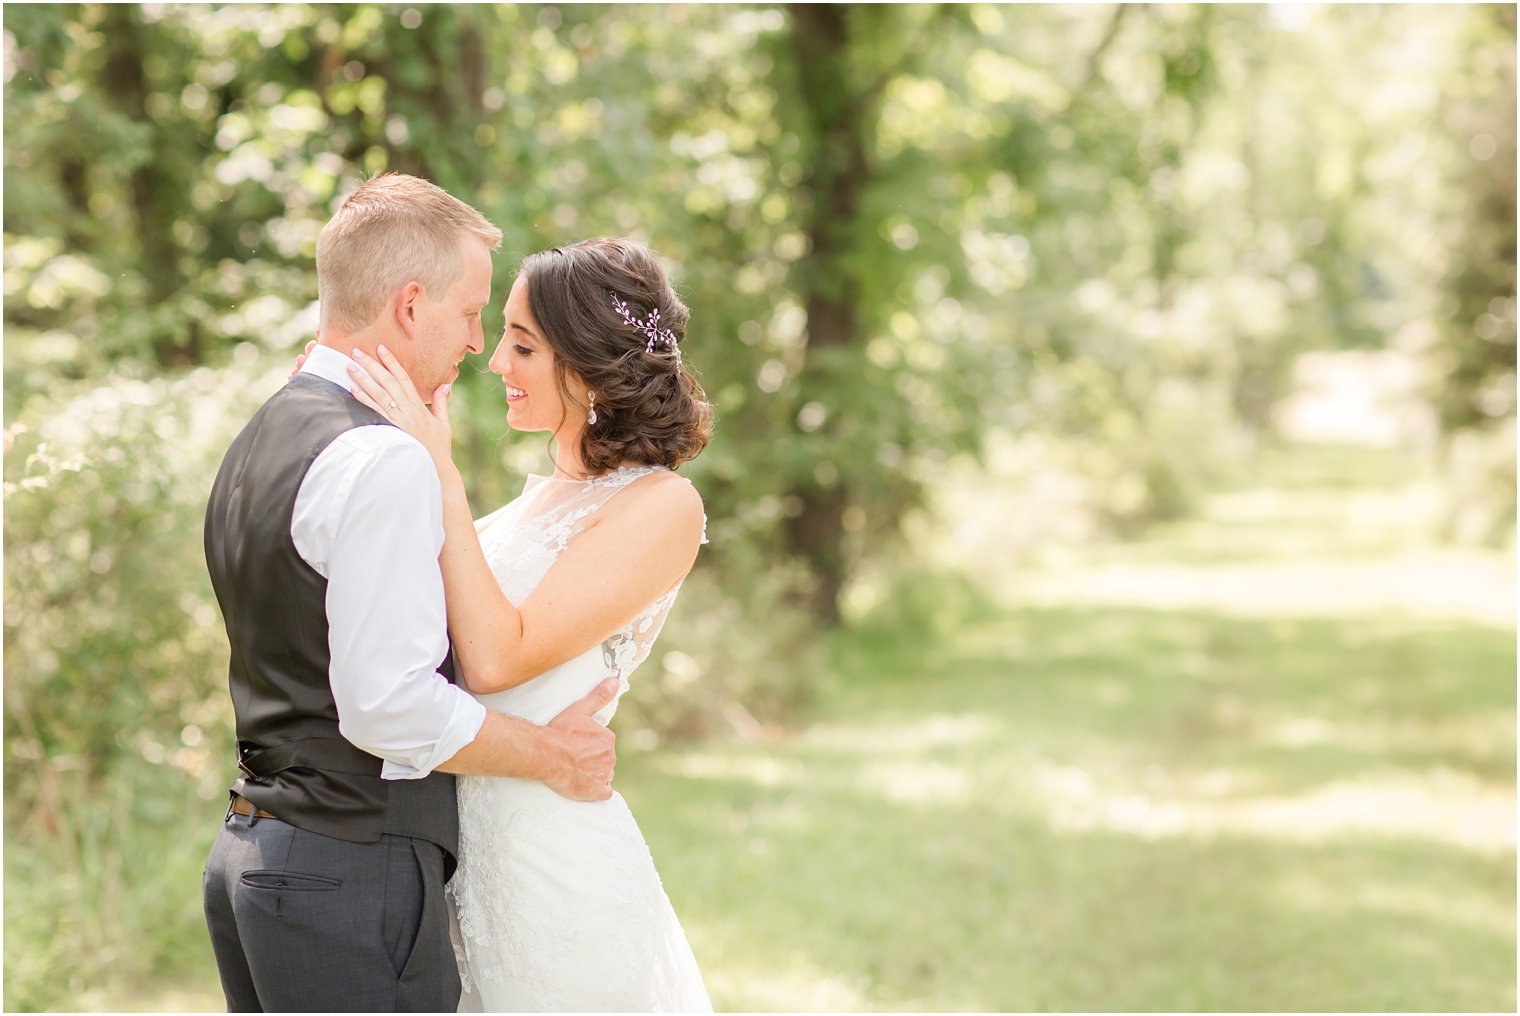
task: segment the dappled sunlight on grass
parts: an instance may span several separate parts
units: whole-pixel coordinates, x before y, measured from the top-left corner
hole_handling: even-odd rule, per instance
[[[1437,887],[1412,881],[1399,884],[1381,884],[1365,887],[1357,893],[1355,904],[1383,913],[1396,920],[1413,918],[1428,922],[1453,922],[1465,924],[1475,933],[1504,936],[1513,930],[1514,912],[1499,894],[1474,890],[1460,891],[1450,885]],[[1327,896],[1325,884],[1291,876],[1283,880],[1279,888],[1285,898],[1309,909],[1335,906],[1337,899]]]
[[[821,750],[799,750],[810,779],[785,787],[714,781],[694,787],[651,757],[629,759],[624,782],[699,957],[714,978],[714,996],[722,1007],[757,1009],[1276,1009],[1505,1009],[1513,996],[1513,857],[1501,837],[1479,851],[1410,827],[1416,819],[1436,826],[1467,808],[1478,782],[1332,786],[1326,795],[1260,797],[1254,781],[1224,769],[1175,776],[1143,764],[1128,775],[1141,790],[1129,789],[1120,770],[1092,773],[1081,757],[1043,763],[1015,750],[936,764],[909,752],[893,765]],[[972,799],[918,793],[910,773],[921,764],[937,779],[955,769],[982,788]],[[1376,808],[1425,808],[1400,826],[1379,819]],[[1343,820],[1334,811],[1365,790],[1368,804]],[[776,752],[776,746],[733,746],[737,758]],[[1158,804],[1170,810],[1174,828],[1154,828]],[[903,780],[908,791],[881,792],[891,779]],[[1444,796],[1452,799],[1444,815],[1428,810]],[[1064,821],[1055,805],[1091,820]],[[1279,800],[1302,809],[1270,814]],[[755,957],[782,957],[779,969]]]
[[[1502,894],[1473,885],[1458,885],[1447,879],[1434,882],[1417,879],[1373,883],[1328,881],[1311,867],[1306,870],[1285,870],[1274,873],[1265,889],[1286,908],[1294,908],[1310,916],[1342,911],[1351,906],[1390,922],[1401,922],[1409,926],[1452,927],[1469,936],[1501,939],[1514,935],[1514,909]],[[1440,963],[1444,952],[1440,935],[1407,936],[1399,942],[1400,950],[1417,952],[1423,964]]]
[[[975,575],[1007,605],[1126,606],[1179,610],[1200,609],[1251,617],[1296,616],[1343,616],[1392,611],[1414,618],[1439,616],[1512,627],[1517,608],[1513,554],[1443,547],[1434,537],[1443,508],[1443,494],[1433,478],[1421,476],[1398,453],[1323,448],[1295,451],[1274,463],[1274,485],[1255,483],[1205,496],[1190,518],[1158,527],[1147,539],[1099,546],[1063,539],[1025,540],[999,516],[968,516],[956,507],[977,500],[953,478],[940,490],[945,517],[957,520],[952,530],[924,535],[941,543],[936,554]],[[982,482],[968,474],[963,483]]]
[[[1221,494],[1206,499],[1199,517],[1170,526],[1156,541],[1112,546],[1096,552],[1069,548],[1046,554],[1043,564],[1000,585],[1014,604],[1142,606],[1152,609],[1206,609],[1239,616],[1349,616],[1388,611],[1409,616],[1454,618],[1512,627],[1516,610],[1513,558],[1509,554],[1426,545],[1435,493],[1416,485],[1399,491],[1364,491],[1259,489]]]
[[[1020,579],[1015,596],[1022,602],[1045,604],[1141,605],[1154,609],[1207,609],[1240,616],[1269,617],[1283,614],[1335,616],[1390,610],[1420,616],[1462,618],[1499,625],[1512,622],[1517,608],[1510,564],[1490,553],[1428,552],[1365,560],[1290,560],[1253,564],[1117,563],[1075,572],[1060,570]]]
[[[802,952],[768,953],[762,957],[740,951],[731,953],[711,940],[719,936],[708,935],[706,986],[717,1011],[836,1012],[854,1012],[870,1010],[868,986],[859,978],[853,978],[836,970],[824,969]],[[706,929],[696,927],[691,933],[700,938]]]
[[[619,776],[724,1005],[742,1008],[1073,1010],[1513,1010],[1515,1003],[1515,655],[1513,563],[1507,554],[1442,550],[1412,535],[1419,495],[1308,470],[1284,491],[1243,489],[1210,501],[1204,516],[1135,544],[1087,548],[999,578],[987,594],[915,575],[909,601],[890,600],[830,648],[837,673],[809,726],[775,743],[695,746],[624,759]],[[786,957],[776,972],[756,957]]]
[[[1388,754],[1410,750],[1448,759],[1492,759],[1498,769],[1504,770],[1506,755],[1511,751],[1515,733],[1513,721],[1501,713],[1480,714],[1446,718],[1407,719],[1386,719],[1380,723],[1364,722],[1344,718],[1334,723],[1316,716],[1286,717],[1260,731],[1257,739],[1261,745],[1290,750],[1340,746],[1347,749],[1369,753]],[[1480,765],[1468,764],[1467,769],[1486,769]]]
[[[161,985],[125,997],[120,987],[115,985],[91,991],[75,998],[71,1005],[81,1012],[135,1012],[154,1013],[217,1012],[225,1010],[226,1003],[214,970],[208,966],[199,976],[187,978],[180,983]]]
[[[972,806],[984,798],[975,773],[960,765],[918,760],[880,762],[867,765],[860,772],[858,784],[864,792],[879,795],[882,799],[898,803]]]
[[[1099,787],[1087,772],[1067,766],[1054,765],[1035,769],[1029,779],[1040,795],[1050,827],[1061,830],[1105,829],[1151,839],[1172,836],[1211,836],[1226,832],[1316,844],[1340,837],[1354,841],[1369,835],[1424,839],[1500,856],[1515,849],[1515,794],[1460,772],[1406,773],[1382,778],[1336,781],[1301,794],[1259,796],[1230,792],[1235,780],[1221,773],[1217,792],[1200,797],[1157,789]]]
[[[990,742],[998,736],[1001,726],[997,720],[986,715],[941,712],[927,715],[915,720],[869,728],[848,724],[821,723],[813,725],[799,735],[800,743],[836,751],[850,751],[877,755],[930,750],[949,746],[960,748]]]
[[[702,753],[682,754],[673,761],[672,770],[684,776],[696,779],[744,780],[761,787],[777,787],[787,785],[800,785],[807,780],[807,773],[799,762],[764,756],[739,758],[723,753]]]

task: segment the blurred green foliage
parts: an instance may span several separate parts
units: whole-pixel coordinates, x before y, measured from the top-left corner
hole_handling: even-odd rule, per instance
[[[1502,541],[1514,524],[1515,182],[1514,8],[900,5],[7,5],[5,9],[4,261],[6,836],[24,849],[80,859],[102,833],[71,810],[72,801],[153,797],[142,767],[161,776],[160,804],[220,793],[226,778],[225,646],[200,557],[200,514],[220,453],[255,406],[275,388],[315,322],[314,239],[339,199],[366,174],[393,169],[423,174],[475,204],[504,229],[495,307],[521,254],[595,234],[633,234],[663,253],[694,316],[687,351],[719,413],[715,442],[687,471],[707,499],[711,538],[674,622],[624,708],[621,730],[641,741],[761,730],[796,714],[823,678],[816,635],[848,613],[851,583],[881,580],[880,617],[942,631],[956,617],[918,575],[913,526],[949,462],[1013,443],[1026,471],[1071,477],[1098,528],[1126,535],[1187,512],[1217,473],[1267,445],[1297,357],[1309,350],[1391,350],[1418,365],[1434,426],[1410,445],[1451,474],[1450,535]],[[505,443],[502,407],[483,365],[456,384],[457,451],[480,513],[509,498],[543,446]],[[46,965],[8,969],[7,1003],[45,1004],[58,982]],[[100,911],[93,931],[55,931],[62,958],[126,918]],[[159,961],[128,949],[107,973],[135,976]]]

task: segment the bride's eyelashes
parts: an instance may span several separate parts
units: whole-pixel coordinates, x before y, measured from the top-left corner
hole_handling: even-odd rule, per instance
[[[513,350],[519,355],[525,357],[531,357],[534,352],[532,349],[519,345],[514,345]]]

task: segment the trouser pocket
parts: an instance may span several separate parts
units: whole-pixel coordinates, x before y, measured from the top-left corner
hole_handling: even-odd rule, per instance
[[[301,891],[334,891],[342,888],[342,881],[328,877],[281,871],[252,870],[241,873],[240,882],[243,886],[254,889]]]
[[[443,872],[444,868],[443,851],[438,846],[427,841],[396,837],[396,841],[410,846],[419,880],[418,918],[412,944],[398,975],[397,1006],[400,1011],[454,1011],[458,1003],[460,984],[457,965],[448,931]]]
[[[423,917],[425,894],[424,874],[409,837],[386,836],[386,874],[383,922],[383,938],[395,973],[399,977],[404,973],[416,945]]]

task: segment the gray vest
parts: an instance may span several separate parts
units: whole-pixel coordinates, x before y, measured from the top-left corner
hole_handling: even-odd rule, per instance
[[[231,789],[294,826],[345,840],[374,843],[385,832],[433,841],[446,851],[450,873],[457,850],[458,829],[453,776],[439,772],[418,780],[382,780],[380,760],[342,739],[329,682],[328,622],[325,612],[326,580],[300,557],[289,534],[298,488],[315,459],[336,437],[358,426],[389,425],[385,418],[354,400],[339,385],[300,373],[261,407],[227,452],[209,498],[204,534],[206,559],[231,646],[229,685],[235,713],[241,775]],[[439,669],[452,682],[452,651]]]

